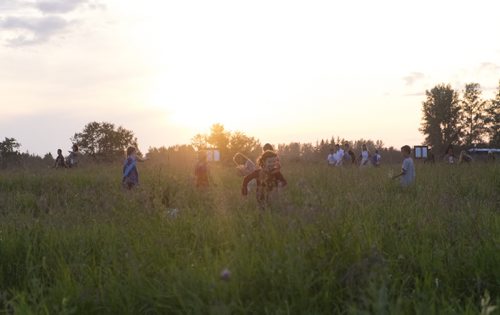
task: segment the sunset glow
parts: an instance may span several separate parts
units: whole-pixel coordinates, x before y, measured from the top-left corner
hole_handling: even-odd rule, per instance
[[[418,144],[424,139],[419,132],[421,103],[424,91],[441,82],[448,83],[461,91],[468,82],[480,82],[486,98],[492,95],[500,76],[500,21],[497,16],[500,9],[498,1],[427,1],[410,2],[386,0],[353,2],[311,1],[164,1],[82,0],[59,6],[43,7],[32,1],[0,1],[0,87],[1,99],[0,136],[15,136],[23,145],[23,149],[43,153],[57,146],[69,146],[69,137],[89,121],[108,121],[134,129],[141,147],[188,143],[194,134],[207,131],[211,124],[219,122],[231,130],[240,130],[263,141],[275,143],[295,141],[310,142],[333,136],[355,139],[361,138],[380,139],[389,145]],[[36,121],[40,132],[36,136],[26,128]]]

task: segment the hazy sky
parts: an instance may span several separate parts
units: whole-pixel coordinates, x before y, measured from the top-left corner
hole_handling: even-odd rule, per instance
[[[207,132],[212,123],[221,122],[230,130],[240,130],[265,142],[277,143],[294,141],[309,142],[334,135],[352,139],[362,138],[381,139],[388,145],[419,144],[424,138],[419,132],[421,104],[426,90],[443,81],[462,91],[467,82],[480,82],[486,98],[492,96],[500,78],[500,1],[403,0],[355,1],[266,1],[52,0],[0,0],[0,137],[15,137],[22,145],[22,150],[41,154],[61,148],[69,149],[71,136],[90,121],[106,121],[121,125],[136,132],[141,150],[154,146],[188,143],[194,134]]]

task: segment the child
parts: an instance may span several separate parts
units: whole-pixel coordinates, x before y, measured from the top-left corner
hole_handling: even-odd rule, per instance
[[[195,167],[196,187],[199,188],[207,188],[209,185],[208,168],[207,157],[207,153],[204,151],[199,151],[198,154],[198,161]]]
[[[139,184],[139,177],[136,165],[137,161],[142,162],[146,160],[138,157],[136,153],[136,148],[132,147],[127,147],[127,158],[125,161],[123,168],[123,174],[122,183],[125,188],[130,190],[135,187]]]
[[[270,143],[266,143],[263,147],[263,152],[268,151],[270,151],[275,152],[275,151],[273,147]],[[281,166],[280,160],[278,155],[277,154],[276,161],[275,169],[280,170]]]
[[[258,160],[258,166],[261,167],[244,178],[241,191],[243,196],[248,195],[248,183],[254,179],[256,179],[257,185],[256,195],[258,202],[262,205],[269,200],[269,194],[278,186],[284,187],[288,184],[278,168],[277,170],[276,165],[277,154],[269,150],[264,152]]]
[[[62,151],[63,150],[59,149],[57,151],[57,157],[55,161],[54,168],[67,168],[67,166],[65,162],[64,156],[62,155]]]
[[[379,167],[381,162],[381,156],[378,150],[375,150],[375,154],[374,154],[372,159],[372,163],[375,167]]]
[[[446,151],[446,153],[444,157],[444,161],[449,164],[454,164],[455,162],[455,157],[452,145],[449,145]]]
[[[327,158],[328,165],[331,166],[335,166],[337,161],[336,160],[336,155],[333,148],[329,150],[331,151],[330,152]]]
[[[411,150],[410,146],[406,145],[401,148],[401,151],[404,158],[402,166],[402,172],[399,174],[393,177],[393,179],[395,179],[401,176],[400,183],[402,187],[407,187],[413,184],[415,180],[415,172],[414,163],[411,157]]]
[[[429,164],[434,164],[435,162],[435,156],[432,149],[430,148],[429,147],[427,157],[424,161],[424,164],[431,163]]]
[[[79,150],[78,145],[74,144],[73,143],[72,149],[73,150],[68,153],[70,153],[67,159],[66,163],[68,167],[72,168],[77,166],[79,161],[78,162]]]
[[[346,143],[345,146],[345,152],[347,152],[347,154],[345,156],[347,160],[351,162],[350,164],[355,165],[356,163],[356,157],[354,153],[350,148],[350,147],[349,143]]]
[[[339,144],[336,144],[336,166],[342,166],[343,161],[345,152],[344,151],[340,146]]]
[[[364,167],[369,165],[369,160],[370,154],[365,143],[364,145],[363,143],[362,148],[361,159],[360,166],[363,167]]]

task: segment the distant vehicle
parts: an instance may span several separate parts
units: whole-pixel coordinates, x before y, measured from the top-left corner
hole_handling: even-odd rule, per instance
[[[472,148],[467,150],[467,151],[474,159],[475,160],[483,160],[485,161],[490,159],[499,160],[500,158],[500,149],[494,148]]]

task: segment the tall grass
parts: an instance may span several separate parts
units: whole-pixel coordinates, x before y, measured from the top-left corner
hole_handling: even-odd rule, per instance
[[[483,164],[466,167],[431,166],[417,165],[417,184],[406,191],[388,178],[389,166],[376,169],[334,169],[321,165],[295,164],[285,165],[283,172],[289,183],[265,211],[260,211],[252,192],[246,199],[240,196],[241,180],[231,168],[212,167],[212,187],[206,191],[198,191],[193,187],[190,168],[140,164],[141,187],[129,194],[120,188],[120,167],[96,167],[67,171],[14,172],[0,174],[0,306],[5,313],[70,314],[192,314],[330,314],[335,313],[374,314],[477,314],[487,310],[480,301],[490,294],[489,306],[500,305],[500,166]],[[229,279],[221,279],[220,274],[226,267],[231,273]]]

